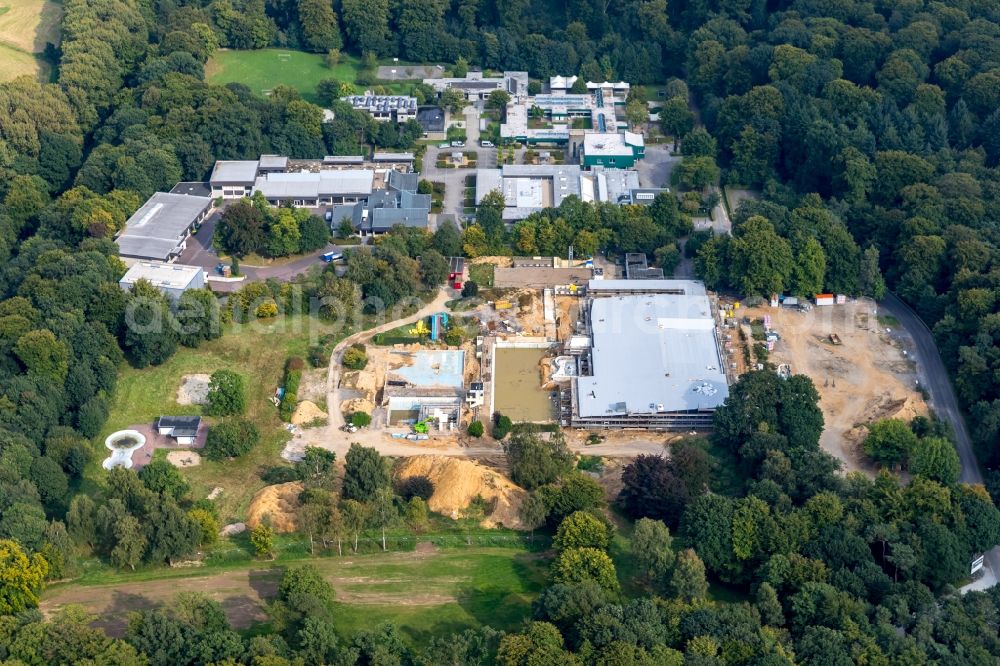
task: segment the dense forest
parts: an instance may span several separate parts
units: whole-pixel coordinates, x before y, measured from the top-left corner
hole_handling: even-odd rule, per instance
[[[415,652],[390,625],[343,637],[326,617],[333,593],[307,569],[287,572],[271,611],[271,633],[249,637],[230,630],[218,606],[198,596],[135,617],[123,639],[109,639],[73,609],[46,622],[32,609],[43,581],[73,576],[82,552],[124,569],[160,564],[188,554],[212,534],[211,506],[192,500],[174,468],[156,465],[142,476],[116,471],[100,489],[82,484],[123,362],[143,368],[220,334],[195,312],[238,318],[238,305],[267,294],[286,307],[282,285],[250,285],[222,314],[211,292],[193,292],[177,305],[144,288],[126,295],[116,284],[124,270],[110,237],[152,192],[206,177],[214,161],[278,153],[301,157],[361,153],[362,144],[404,148],[416,138],[416,127],[390,128],[333,101],[334,121],[290,88],[278,87],[265,99],[242,85],[206,84],[204,66],[216,49],[279,46],[325,53],[339,48],[370,61],[383,57],[527,70],[535,79],[559,73],[661,86],[669,93],[659,117],[683,156],[682,186],[699,189],[715,178],[762,192],[734,212],[732,237],[691,234],[687,247],[707,284],[748,296],[824,290],[877,296],[889,287],[915,308],[934,331],[990,476],[989,491],[1000,498],[1000,280],[996,211],[1000,188],[1000,9],[991,2],[760,2],[383,0],[231,1],[65,0],[57,81],[46,85],[24,78],[0,85],[0,569],[0,657],[6,663],[315,664],[993,664],[1000,656],[996,628],[1000,591],[955,595],[972,555],[1000,542],[1000,521],[990,496],[932,464],[913,468],[913,479],[843,477],[816,444],[822,425],[813,388],[803,377],[782,385],[772,375],[748,374],[719,415],[710,451],[700,444],[679,448],[670,459],[641,458],[627,469],[617,509],[638,522],[611,527],[603,501],[555,441],[521,430],[507,443],[515,480],[534,492],[537,524],[553,534],[551,581],[522,631],[502,635],[487,628],[437,639]],[[630,210],[568,202],[506,231],[489,201],[465,234],[399,234],[351,260],[346,279],[324,273],[304,286],[351,303],[367,296],[394,303],[440,282],[443,255],[497,252],[561,252],[571,242],[586,250],[651,251],[668,270],[679,258],[675,240],[691,231],[682,200],[662,196],[650,210]],[[344,510],[379,509],[380,521],[402,520],[411,499],[389,485],[380,462],[363,454],[366,473],[352,484],[320,478],[313,498],[329,529]],[[124,313],[201,323],[184,334],[138,335],[124,325]],[[934,422],[917,424],[908,436],[930,448],[948,435]],[[258,238],[252,249],[280,255],[296,248]],[[231,441],[252,439],[244,424],[233,421]],[[719,485],[722,465],[739,471],[737,482]]]

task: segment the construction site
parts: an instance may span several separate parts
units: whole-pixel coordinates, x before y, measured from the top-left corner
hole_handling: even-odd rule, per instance
[[[843,462],[844,470],[874,472],[860,448],[867,431],[867,423],[886,418],[910,419],[929,412],[918,383],[916,368],[911,356],[912,341],[902,329],[895,328],[891,320],[879,320],[876,304],[868,299],[837,299],[825,305],[789,304],[786,300],[773,306],[733,309],[735,301],[724,304],[735,316],[744,354],[738,355],[741,367],[765,361],[773,364],[781,374],[802,374],[810,377],[821,397],[819,404],[826,424],[820,442],[823,449]]]

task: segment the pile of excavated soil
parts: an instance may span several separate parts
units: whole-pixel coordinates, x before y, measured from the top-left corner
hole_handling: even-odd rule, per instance
[[[317,419],[325,419],[329,416],[314,403],[308,400],[305,400],[299,403],[291,417],[291,423],[295,425],[307,424]]]
[[[374,403],[369,400],[359,398],[343,401],[341,407],[341,412],[344,414],[352,414],[356,412],[363,412],[370,415],[374,409]]]
[[[300,506],[299,496],[303,489],[303,484],[299,482],[291,482],[264,487],[254,496],[248,509],[245,524],[251,528],[257,527],[263,520],[266,515],[274,531],[278,533],[286,533],[295,531],[297,510]]]
[[[179,405],[207,404],[207,398],[209,390],[210,375],[206,374],[189,374],[182,377],[181,383],[177,391],[177,396],[176,400]]]
[[[494,506],[492,513],[481,523],[485,527],[503,526],[520,530],[522,524],[518,515],[521,504],[527,493],[502,475],[475,462],[446,456],[426,455],[404,459],[398,465],[395,473],[398,480],[419,476],[426,476],[434,484],[434,492],[428,502],[428,507],[433,511],[455,518],[459,517],[461,509],[466,508],[476,496],[480,495]]]

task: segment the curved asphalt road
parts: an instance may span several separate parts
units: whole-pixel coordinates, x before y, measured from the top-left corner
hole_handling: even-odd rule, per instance
[[[942,361],[931,331],[919,316],[891,292],[879,305],[882,310],[894,316],[912,337],[915,345],[918,375],[922,384],[930,394],[930,402],[937,416],[951,424],[962,468],[960,482],[970,484],[983,484],[983,477],[976,458],[968,431],[946,369]],[[989,570],[979,582],[986,584],[991,577],[994,584],[1000,572],[1000,546],[986,553],[985,567]]]

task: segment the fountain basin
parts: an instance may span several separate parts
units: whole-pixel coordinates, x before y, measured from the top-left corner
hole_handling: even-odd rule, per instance
[[[140,432],[133,430],[122,430],[111,434],[105,439],[105,446],[111,451],[111,455],[102,462],[102,467],[107,470],[117,467],[123,467],[129,470],[133,465],[132,456],[133,452],[143,447],[146,442],[145,436]]]

